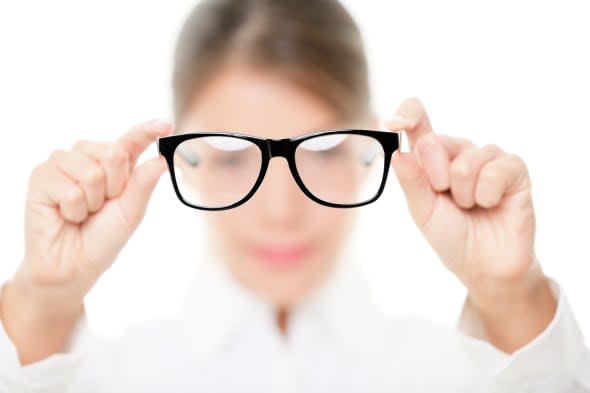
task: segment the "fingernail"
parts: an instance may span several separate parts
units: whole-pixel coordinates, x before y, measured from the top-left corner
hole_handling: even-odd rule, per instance
[[[413,127],[414,123],[414,122],[406,117],[403,116],[398,114],[394,114],[394,115],[387,119],[386,120],[386,124],[394,128],[399,128],[400,126]]]
[[[391,116],[389,120],[391,121],[398,122],[410,122],[412,121],[408,118],[397,113],[392,116]]]
[[[164,125],[168,125],[169,123],[169,122],[163,119],[162,119],[159,118],[154,120],[154,125],[157,126]]]
[[[157,130],[163,130],[167,129],[171,126],[171,122],[168,121],[163,119],[156,119],[153,123],[153,127]]]

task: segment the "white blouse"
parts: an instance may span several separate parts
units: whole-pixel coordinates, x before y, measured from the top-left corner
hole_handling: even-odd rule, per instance
[[[107,340],[95,336],[88,329],[86,318],[81,318],[65,353],[52,355],[46,359],[24,367],[20,365],[16,350],[0,324],[0,392],[94,393],[121,392],[131,393],[164,392],[254,392],[258,393],[303,392],[408,392],[590,392],[590,356],[562,288],[552,279],[551,284],[558,303],[556,315],[546,330],[524,347],[512,354],[503,353],[486,341],[475,311],[465,302],[457,329],[447,329],[420,318],[388,320],[371,301],[369,289],[349,258],[343,261],[324,285],[291,313],[286,338],[278,331],[272,306],[238,284],[217,260],[203,263],[191,287],[182,318],[157,321],[137,326],[116,340]]]

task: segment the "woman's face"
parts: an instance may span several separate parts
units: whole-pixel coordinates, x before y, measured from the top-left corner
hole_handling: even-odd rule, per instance
[[[263,182],[253,197],[241,206],[230,210],[207,212],[209,242],[214,247],[213,251],[226,263],[230,271],[240,282],[280,307],[288,307],[296,303],[323,280],[340,256],[352,228],[356,210],[325,207],[311,200],[302,193],[292,176],[285,159],[279,157],[271,160]],[[196,96],[190,111],[178,127],[179,133],[195,130],[228,131],[243,133],[269,138],[286,138],[317,130],[350,127],[350,123],[344,123],[330,106],[309,92],[292,84],[279,76],[243,65],[233,64],[219,71]],[[214,187],[205,180],[195,186],[202,188]]]

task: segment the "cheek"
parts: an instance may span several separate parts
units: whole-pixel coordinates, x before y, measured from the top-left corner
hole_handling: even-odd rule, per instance
[[[314,227],[317,234],[321,237],[322,243],[331,245],[338,244],[342,239],[350,230],[355,218],[355,209],[347,209],[322,207],[320,211],[316,214]]]
[[[215,239],[215,243],[221,244],[224,247],[230,247],[235,246],[248,230],[251,226],[251,220],[247,219],[247,215],[241,213],[242,209],[230,209],[230,210],[214,212],[208,212],[206,216],[207,227],[209,231],[209,235]]]
[[[303,218],[298,224],[294,224],[290,229],[297,233],[297,238],[318,240],[316,245],[321,248],[337,246],[352,229],[357,215],[357,209],[341,209],[322,206],[308,200],[298,212]],[[268,228],[262,228],[261,213],[252,206],[245,206],[225,211],[207,213],[206,218],[210,234],[216,237],[218,242],[229,248],[235,248],[246,241],[253,239],[262,240],[259,235],[269,232]]]

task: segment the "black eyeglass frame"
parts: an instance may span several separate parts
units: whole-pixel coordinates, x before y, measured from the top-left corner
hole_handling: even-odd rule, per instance
[[[362,206],[372,203],[380,197],[384,189],[388,174],[392,155],[401,145],[401,136],[400,132],[345,128],[327,130],[314,132],[289,138],[275,139],[258,137],[240,133],[220,131],[191,132],[156,138],[158,153],[164,157],[167,162],[174,190],[177,196],[182,203],[192,208],[208,211],[218,211],[231,209],[242,205],[253,196],[262,183],[271,159],[275,157],[283,157],[287,160],[292,176],[304,194],[312,200],[322,205],[335,208],[353,208]],[[384,154],[384,163],[383,174],[380,186],[375,196],[368,200],[353,204],[338,204],[323,200],[317,197],[307,189],[297,170],[295,159],[295,153],[298,145],[307,140],[320,136],[330,135],[333,134],[346,134],[367,136],[375,139],[381,144]],[[251,190],[240,200],[230,205],[219,207],[207,207],[191,204],[183,198],[177,183],[174,168],[174,154],[178,146],[183,142],[188,140],[208,136],[224,136],[244,139],[254,144],[260,149],[262,161],[259,174]]]

